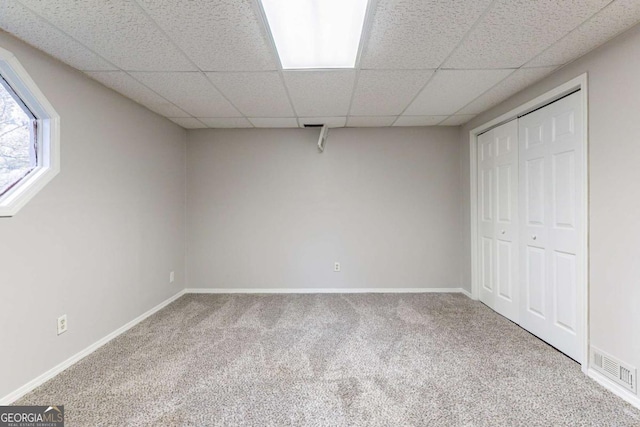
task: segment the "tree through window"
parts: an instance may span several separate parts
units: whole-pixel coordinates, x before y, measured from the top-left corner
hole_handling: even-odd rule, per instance
[[[35,196],[60,172],[60,117],[22,65],[12,53],[0,47],[0,218],[13,216]]]
[[[17,95],[4,80],[0,78],[0,197],[25,177],[37,166],[36,134],[35,129],[36,120],[32,113],[26,108]]]

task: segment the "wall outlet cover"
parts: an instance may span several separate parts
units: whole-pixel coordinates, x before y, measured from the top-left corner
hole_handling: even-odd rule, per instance
[[[67,316],[66,314],[61,316],[57,319],[57,334],[59,335],[67,331],[68,324],[67,323]]]

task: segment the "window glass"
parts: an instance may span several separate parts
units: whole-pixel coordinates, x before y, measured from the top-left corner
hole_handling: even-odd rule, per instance
[[[35,139],[35,128],[36,122],[33,116],[6,82],[0,78],[0,196],[7,192],[37,166]]]

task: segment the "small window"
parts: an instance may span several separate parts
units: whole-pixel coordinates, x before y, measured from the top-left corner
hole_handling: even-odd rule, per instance
[[[0,217],[13,216],[59,172],[59,116],[15,57],[9,52],[0,48]]]
[[[0,197],[8,191],[28,175],[37,165],[37,143],[36,120],[32,113],[26,108],[17,95],[4,79],[0,79]]]

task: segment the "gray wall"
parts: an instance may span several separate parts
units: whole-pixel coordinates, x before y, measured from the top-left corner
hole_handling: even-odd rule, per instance
[[[590,257],[589,261],[590,317],[590,344],[640,368],[640,223],[640,26],[636,26],[621,36],[565,67],[475,119],[460,131],[463,168],[463,185],[464,217],[469,219],[468,131],[538,96],[583,73],[588,71],[589,99],[589,235]],[[469,249],[465,249],[464,283],[470,283]],[[464,248],[470,248],[469,221],[465,219]]]
[[[457,128],[387,128],[383,129],[332,129],[323,155],[316,152],[318,129],[246,130],[205,130],[189,132],[187,155],[187,266],[188,288],[460,288],[460,157]],[[333,273],[333,261],[341,262],[342,272]]]
[[[333,129],[324,155],[315,152],[316,130],[213,130],[189,132],[188,151],[185,156],[186,131],[0,31],[0,46],[14,52],[62,117],[62,172],[14,218],[0,218],[0,320],[4,326],[0,330],[0,396],[4,396],[187,286],[225,288],[388,288],[469,287],[469,225],[468,131],[582,73],[589,72],[590,122],[590,279],[591,343],[640,368],[640,310],[636,309],[640,296],[640,206],[637,187],[640,180],[640,27],[634,29],[477,118],[464,128]],[[70,331],[58,337],[54,331],[57,316],[67,313]],[[188,197],[187,229],[188,284],[183,266],[185,249],[185,184]],[[333,261],[342,262],[342,273],[332,273]],[[176,270],[176,283],[168,284],[168,271]],[[185,182],[185,160],[190,170]]]
[[[120,327],[184,288],[184,189],[186,131],[70,68],[0,31],[0,46],[14,53],[61,116],[61,173],[14,217],[0,219],[0,374],[0,398],[4,396]],[[60,336],[56,336],[56,318],[62,314],[68,314],[69,331]],[[176,283],[168,284],[169,270],[176,270]]]

